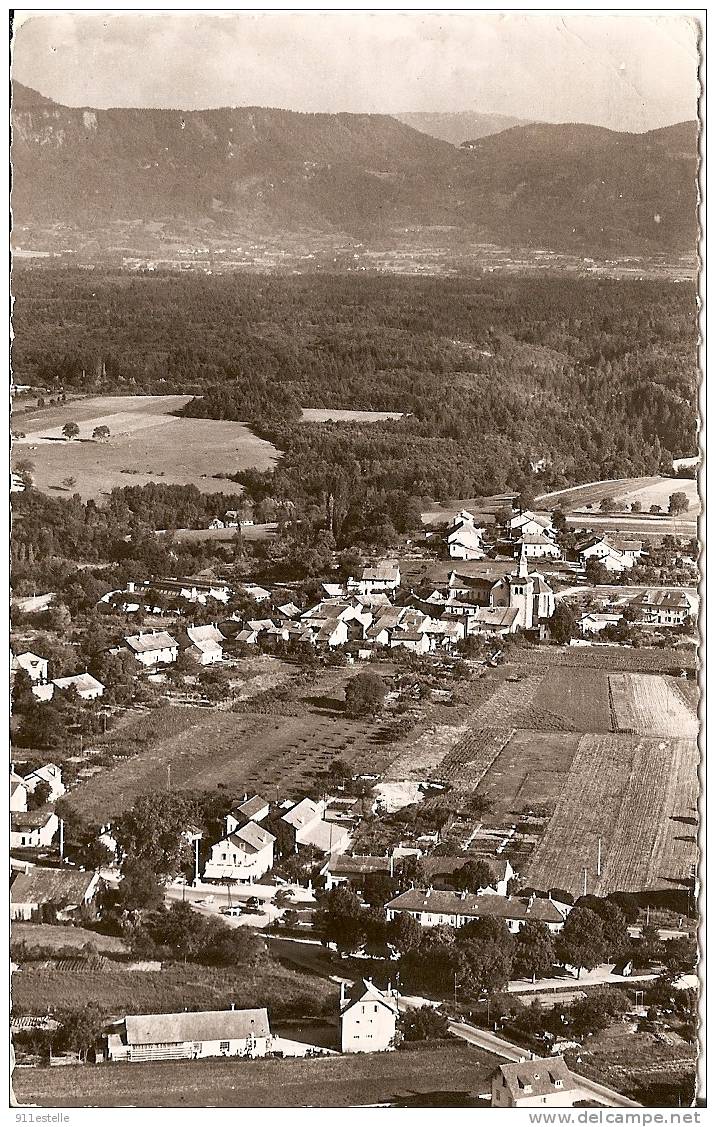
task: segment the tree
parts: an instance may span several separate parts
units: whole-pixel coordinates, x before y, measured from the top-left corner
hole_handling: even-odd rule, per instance
[[[388,931],[388,941],[400,955],[404,955],[411,951],[415,951],[419,948],[423,935],[423,929],[414,917],[401,911],[390,923]]]
[[[94,428],[92,435],[93,439],[98,441],[105,442],[110,438],[110,428],[106,425],[101,425]]]
[[[654,515],[661,514],[662,510],[661,506],[657,504],[652,504],[650,507],[649,512]]]
[[[62,428],[62,433],[67,440],[72,440],[78,437],[80,432],[78,424],[73,421],[67,421]]]
[[[28,793],[27,806],[28,810],[37,810],[49,803],[52,793],[52,788],[50,784],[44,780],[40,780],[31,793]]]
[[[365,900],[371,907],[376,906],[381,908],[394,897],[397,886],[397,880],[385,873],[375,872],[367,874],[363,882],[362,894]]]
[[[592,969],[603,961],[605,954],[605,942],[602,921],[596,913],[585,907],[579,908],[575,907],[569,915],[557,941],[557,956],[564,965],[570,965],[577,968],[579,978],[583,968]]]
[[[561,535],[567,531],[567,522],[565,513],[560,509],[555,509],[552,514],[552,523],[556,532]]]
[[[93,1049],[102,1033],[106,1020],[105,1016],[100,1008],[92,1004],[87,1004],[79,1008],[70,1010],[59,1016],[60,1025],[56,1037],[56,1046],[62,1051],[79,1052],[81,1059],[85,1060],[89,1051]]]
[[[488,862],[480,858],[473,858],[453,874],[451,880],[457,889],[473,893],[493,885],[495,880],[495,875],[492,868]]]
[[[659,929],[654,924],[644,924],[638,946],[638,955],[640,960],[647,965],[661,960],[663,954],[664,946],[659,933]]]
[[[75,486],[77,481],[76,477],[70,475],[62,480],[62,484],[65,489],[69,491]]]
[[[627,920],[618,903],[613,900],[599,897],[592,895],[586,895],[577,900],[576,905],[578,909],[587,908],[597,914],[601,920],[605,944],[605,957],[615,959],[629,949],[630,939],[627,929]]]
[[[160,876],[175,876],[191,863],[192,847],[185,832],[198,829],[200,817],[196,802],[191,796],[181,793],[156,793],[139,796],[128,810],[124,811],[117,820],[114,829],[114,836],[124,856],[140,861]]]
[[[571,606],[564,600],[560,600],[557,604],[549,625],[551,633],[557,643],[562,645],[566,644],[579,632],[576,615]]]
[[[122,906],[128,910],[141,909],[156,909],[161,907],[164,901],[164,891],[155,872],[149,868],[140,860],[129,856],[123,865],[122,880],[119,887],[119,899]]]
[[[530,978],[534,981],[539,977],[550,977],[556,959],[555,944],[552,935],[546,925],[528,920],[520,930],[515,940],[514,965],[515,973],[521,977]]]
[[[642,510],[642,502],[636,500],[631,503],[631,509],[632,513],[640,513]]]
[[[600,511],[607,513],[611,513],[617,511],[618,505],[614,497],[609,496],[602,499],[600,503]]]
[[[314,926],[324,944],[335,943],[339,951],[349,952],[354,951],[362,946],[366,938],[366,926],[365,911],[357,895],[348,888],[340,886],[324,894],[320,897],[314,920]]]
[[[404,1039],[407,1042],[447,1038],[449,1030],[448,1021],[445,1015],[431,1005],[424,1005],[419,1007],[408,1010],[403,1016],[400,1023]]]
[[[617,988],[599,987],[588,993],[586,997],[575,1002],[569,1009],[569,1018],[576,1032],[581,1035],[598,1032],[609,1027],[617,1017],[629,1010],[631,1003],[625,992]]]
[[[669,500],[669,506],[668,510],[671,515],[679,515],[688,511],[690,505],[686,492],[679,491],[670,495]]]
[[[610,573],[602,561],[593,556],[587,560],[585,567],[585,574],[588,581],[595,585],[608,583],[610,579]]]
[[[479,994],[483,992],[502,989],[511,978],[513,972],[514,940],[504,921],[486,917],[474,921],[460,929],[456,940],[459,954],[458,978],[466,993]]]
[[[379,675],[371,671],[365,671],[358,674],[350,680],[346,686],[345,695],[346,711],[348,715],[357,717],[376,714],[382,709],[386,691],[382,680]]]

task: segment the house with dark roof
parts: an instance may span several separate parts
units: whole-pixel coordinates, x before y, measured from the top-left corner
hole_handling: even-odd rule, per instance
[[[43,905],[51,904],[57,909],[58,918],[67,919],[79,908],[90,905],[100,884],[99,873],[65,868],[60,869],[32,866],[25,872],[17,873],[10,889],[11,919],[20,920],[30,920]]]
[[[343,1053],[369,1053],[386,1051],[395,1047],[395,1038],[398,1015],[398,996],[390,987],[385,991],[379,989],[368,979],[364,979],[347,991],[344,982],[341,983],[340,1015],[341,1025],[341,1047]]]
[[[502,1064],[493,1072],[491,1086],[491,1106],[497,1108],[540,1107],[548,1106],[559,1107],[573,1107],[576,1102],[588,1098],[588,1094],[580,1087],[579,1078],[572,1073],[561,1055],[548,1058],[536,1058],[522,1062]]]
[[[684,625],[687,619],[693,615],[693,610],[690,600],[684,592],[680,591],[652,590],[643,592],[629,601],[629,605],[638,613],[638,622],[647,625],[668,627]]]
[[[498,895],[488,891],[474,894],[463,892],[442,891],[430,888],[424,890],[412,889],[402,893],[386,904],[386,915],[389,922],[403,913],[413,916],[424,928],[446,924],[453,927],[461,927],[475,919],[490,917],[503,920],[511,932],[516,933],[529,921],[543,923],[553,934],[561,931],[571,907],[551,899],[534,897],[522,898]]]
[[[208,1057],[240,1057],[251,1059],[265,1056],[272,1042],[267,1009],[232,1010],[130,1015],[126,1016],[118,1031],[107,1034],[106,1059],[112,1061],[140,1062],[158,1060],[202,1059]]]
[[[617,572],[633,567],[635,563],[639,562],[645,553],[642,542],[598,534],[591,535],[584,540],[577,543],[575,550],[580,564],[584,568],[590,559],[595,559],[610,571]]]
[[[386,561],[374,566],[367,566],[363,568],[359,579],[350,577],[347,582],[347,588],[352,591],[357,591],[363,594],[369,594],[375,592],[395,591],[400,586],[400,572],[399,567],[395,562]]]
[[[476,526],[474,515],[464,510],[456,514],[452,524],[448,528],[445,534],[445,539],[448,555],[451,559],[478,560],[484,558],[487,550],[484,540],[485,528]]]
[[[19,811],[11,812],[10,838],[10,847],[17,849],[23,848],[36,849],[48,848],[52,843],[57,833],[59,826],[59,820],[54,811],[45,809],[34,811]]]

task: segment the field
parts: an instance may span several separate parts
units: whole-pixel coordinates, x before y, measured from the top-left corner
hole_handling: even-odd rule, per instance
[[[566,513],[584,509],[589,503],[597,509],[602,499],[609,497],[620,498],[631,492],[635,493],[639,490],[645,490],[663,480],[657,476],[637,478],[608,480],[588,483],[578,486],[541,495],[536,498],[537,503],[542,509],[551,510],[559,508]]]
[[[11,942],[16,943],[22,942],[29,948],[40,947],[55,950],[72,947],[80,950],[87,944],[94,946],[100,953],[121,954],[127,951],[126,943],[119,937],[106,935],[79,927],[44,924],[26,923],[16,921],[11,924]]]
[[[21,458],[30,458],[36,466],[33,475],[36,486],[45,492],[60,489],[64,479],[71,476],[77,479],[71,490],[86,499],[97,499],[115,487],[159,482],[169,484],[193,484],[204,492],[237,492],[238,488],[224,476],[246,468],[269,469],[274,465],[279,454],[271,444],[254,436],[243,424],[237,422],[178,418],[174,414],[191,396],[176,395],[170,396],[98,396],[19,416],[14,425],[27,436],[14,442],[13,465]],[[62,438],[62,427],[67,420],[79,423],[80,437],[70,442]],[[107,424],[112,435],[106,443],[91,440],[94,427]]]
[[[663,677],[655,675],[629,674],[611,674],[609,678],[609,691],[614,720],[614,730],[622,732],[630,732],[657,736],[697,738],[699,728],[698,721],[692,710],[681,695],[673,690]]]
[[[215,968],[192,964],[174,964],[160,971],[136,971],[118,962],[105,961],[102,970],[25,962],[12,979],[13,1010],[17,1014],[43,1014],[49,1011],[75,1007],[79,998],[83,1004],[95,1004],[109,1015],[123,1015],[127,1013],[175,1012],[185,1009],[228,1009],[233,1002],[239,1009],[270,1005],[273,1013],[283,1016],[312,1015],[331,1011],[337,1000],[337,987],[326,979],[287,968],[272,960],[259,967]]]
[[[587,869],[587,891],[601,895],[618,890],[635,892],[685,887],[691,865],[697,861],[696,819],[698,755],[696,743],[693,739],[662,739],[624,734],[583,736],[561,790],[558,804],[545,834],[531,858],[526,878],[537,888],[560,887],[578,895],[583,889],[583,869]],[[597,873],[599,840],[601,844],[601,873]]]
[[[560,795],[580,741],[579,734],[547,731],[521,730],[514,733],[485,773],[479,791],[493,802],[493,809],[490,821],[504,821],[508,816],[516,818],[523,810],[539,806],[547,806],[552,810]]]
[[[470,730],[452,749],[440,766],[439,777],[462,790],[475,789],[480,783],[514,733],[513,729],[474,728]]]
[[[422,1048],[370,1055],[359,1054],[316,1059],[239,1061],[213,1060],[32,1069],[16,1069],[13,1075],[14,1092],[20,1105],[36,1104],[42,1107],[121,1106],[158,1107],[351,1107],[385,1105],[401,1106],[420,1096],[422,1105],[445,1106],[489,1090],[489,1076],[499,1060],[490,1054],[457,1041]]]
[[[694,648],[681,647],[677,649],[640,648],[616,646],[601,646],[525,649],[520,654],[520,663],[525,666],[536,665],[543,669],[562,668],[596,669],[608,672],[619,672],[670,673],[676,670],[692,670],[696,668],[696,653]]]
[[[172,708],[141,718],[138,732],[129,727],[118,733],[120,751],[140,750],[140,754],[121,760],[73,789],[67,798],[90,818],[104,821],[131,804],[138,795],[166,789],[170,780],[172,788],[211,789],[222,785],[228,792],[255,789],[272,799],[279,787],[282,795],[300,795],[339,755],[369,772],[386,766],[392,726],[388,720],[348,719],[338,710],[344,674],[333,673],[310,690],[315,695],[286,707],[298,715],[283,715],[280,705],[261,715],[255,701],[247,700],[243,714],[198,708]],[[338,698],[324,696],[327,692],[338,693]]]
[[[302,408],[302,421],[316,423],[333,421],[338,422],[346,422],[369,423],[390,420],[396,420],[402,418],[403,414],[399,412],[340,409],[334,408],[320,408],[316,409]]]
[[[661,478],[653,481],[649,484],[625,491],[621,490],[614,494],[615,499],[629,505],[636,501],[640,502],[643,510],[648,511],[651,505],[658,504],[664,512],[668,512],[669,498],[674,492],[685,492],[689,501],[689,515],[694,516],[702,510],[697,489],[697,481],[693,478]]]

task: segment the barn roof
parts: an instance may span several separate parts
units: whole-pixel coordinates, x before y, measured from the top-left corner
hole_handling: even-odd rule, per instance
[[[128,1015],[125,1020],[127,1043],[133,1045],[172,1044],[176,1043],[230,1040],[240,1040],[251,1036],[270,1037],[270,1031],[267,1009],[258,1009],[168,1013],[144,1015]]]

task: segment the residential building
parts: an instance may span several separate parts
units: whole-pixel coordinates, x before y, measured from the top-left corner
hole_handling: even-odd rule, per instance
[[[283,821],[293,832],[296,851],[302,846],[315,848],[327,854],[344,852],[350,841],[348,830],[343,826],[324,820],[326,805],[323,801],[316,803],[306,797],[281,816]]]
[[[549,558],[558,560],[562,558],[562,551],[552,538],[543,533],[523,534],[517,542],[517,550],[529,558]]]
[[[53,679],[52,683],[58,690],[63,691],[74,689],[81,699],[89,701],[102,697],[105,691],[105,686],[93,676],[88,671],[68,677]]]
[[[271,595],[270,591],[253,582],[241,584],[240,589],[243,593],[258,603],[266,602],[270,599]]]
[[[474,515],[464,510],[456,514],[453,523],[446,531],[445,540],[449,557],[454,559],[477,560],[484,558],[486,554],[486,546],[484,540],[485,528],[476,527]]]
[[[513,539],[519,539],[525,536],[531,536],[546,535],[551,537],[556,534],[550,517],[544,514],[537,514],[529,510],[523,512],[514,513],[510,518],[507,524],[508,535]]]
[[[394,1048],[398,1010],[398,996],[390,987],[385,991],[380,990],[369,980],[364,979],[353,987],[350,992],[346,992],[345,983],[341,983],[340,1015],[341,1021],[341,1047],[343,1053],[358,1053],[381,1052]]]
[[[620,613],[611,613],[590,611],[582,614],[578,620],[578,625],[583,632],[589,634],[595,634],[599,633],[607,627],[617,625],[622,619],[623,615]]]
[[[601,535],[592,535],[577,544],[575,550],[580,564],[584,569],[590,559],[594,559],[603,564],[608,571],[620,572],[640,561],[644,554],[643,543],[639,541],[635,541]]]
[[[10,812],[23,812],[27,811],[27,802],[29,791],[25,781],[11,770],[10,783]]]
[[[519,628],[521,624],[519,607],[489,607],[487,608],[477,608],[471,619],[469,633],[484,633],[489,635],[501,637],[514,632]]]
[[[33,683],[42,683],[47,681],[48,677],[48,660],[41,657],[29,651],[13,656],[11,660],[11,672],[15,672],[19,669],[23,669],[28,675]]]
[[[356,856],[345,854],[338,856],[331,856],[321,872],[325,877],[327,891],[341,884],[349,882],[361,885],[366,876],[375,873],[391,875],[393,868],[393,859],[387,856]]]
[[[238,826],[247,821],[261,822],[269,815],[270,804],[260,796],[254,794],[250,799],[247,795],[242,803],[225,818],[226,832],[230,833]]]
[[[693,614],[692,604],[684,592],[659,590],[645,591],[629,601],[628,605],[634,609],[638,615],[637,621],[644,624],[663,627],[683,625]]]
[[[91,906],[100,882],[99,874],[67,868],[49,868],[34,866],[27,871],[17,874],[10,888],[11,919],[30,920],[43,905],[53,905],[57,910],[59,919],[68,919],[79,908]]]
[[[473,894],[462,892],[440,891],[430,888],[426,890],[411,889],[399,895],[386,905],[386,914],[389,922],[401,913],[409,914],[425,927],[447,924],[454,927],[460,927],[472,920],[487,917],[503,919],[511,932],[516,933],[529,921],[544,923],[552,933],[560,932],[571,908],[551,899],[534,897],[520,898],[484,892]]]
[[[562,1056],[553,1056],[548,1058],[536,1058],[522,1062],[501,1064],[493,1073],[491,1088],[491,1106],[498,1108],[539,1107],[545,1106],[562,1107],[572,1107],[579,1101],[589,1098],[588,1094],[579,1084],[579,1078],[572,1074]]]
[[[356,590],[361,593],[368,594],[375,592],[393,592],[400,586],[400,570],[397,564],[390,562],[386,562],[373,566],[367,566],[363,568],[359,579],[349,578],[347,584],[348,590]]]
[[[51,847],[59,826],[59,819],[53,811],[42,810],[26,812],[21,811],[11,812],[10,842],[10,848],[27,848],[38,849]]]
[[[217,625],[212,623],[204,625],[187,627],[184,637],[180,638],[180,642],[186,642],[186,649],[198,664],[204,666],[223,661],[223,648],[224,637]]]
[[[160,664],[169,664],[177,660],[179,649],[178,641],[167,632],[154,630],[149,632],[142,632],[124,639],[126,645],[140,663],[146,667],[150,667]]]
[[[23,781],[29,793],[33,793],[38,784],[42,782],[47,783],[50,787],[49,802],[55,803],[66,791],[62,778],[62,771],[60,767],[52,763],[48,763],[29,773]]]
[[[227,836],[211,847],[211,856],[204,869],[204,880],[229,878],[242,882],[255,882],[273,867],[275,837],[254,821],[248,821],[245,825],[233,828]]]
[[[127,1015],[119,1032],[107,1034],[106,1058],[111,1061],[137,1062],[159,1060],[202,1059],[209,1057],[241,1057],[251,1059],[265,1056],[272,1043],[267,1009],[232,1010],[140,1015]]]

